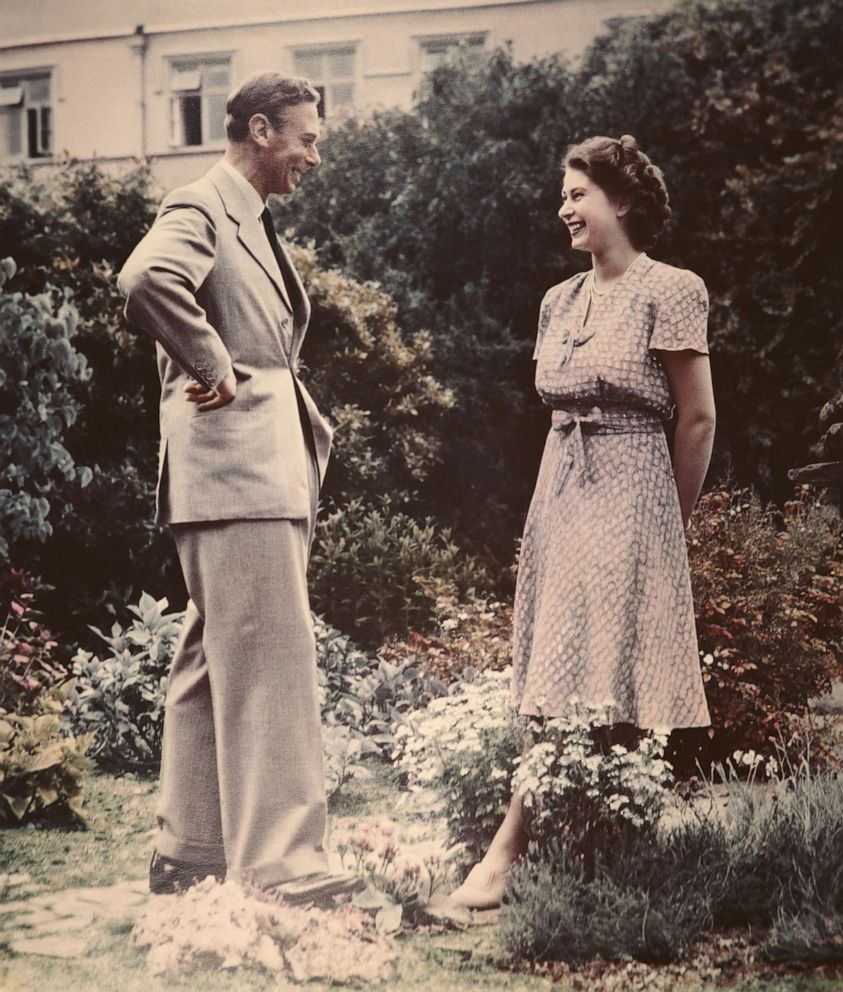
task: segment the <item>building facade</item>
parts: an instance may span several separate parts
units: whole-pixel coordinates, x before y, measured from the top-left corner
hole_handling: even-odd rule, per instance
[[[509,43],[517,60],[557,53],[575,57],[588,45],[608,18],[652,13],[669,7],[672,0],[439,0],[242,0],[75,0],[70,5],[49,0],[0,0],[0,164],[51,164],[64,156],[121,164],[149,158],[158,181],[167,188],[200,175],[224,147],[223,117],[227,93],[238,80],[254,71],[270,67],[307,78],[322,92],[322,111],[328,123],[388,107],[411,108],[429,72],[456,52],[489,49]]]

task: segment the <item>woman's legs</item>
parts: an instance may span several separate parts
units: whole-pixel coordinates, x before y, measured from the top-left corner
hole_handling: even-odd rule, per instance
[[[506,870],[527,852],[527,835],[526,831],[527,815],[520,794],[516,793],[512,797],[505,816],[492,841],[481,863],[496,869]]]
[[[528,816],[518,793],[512,796],[508,810],[483,859],[473,867],[464,881],[448,898],[453,905],[480,910],[496,908],[501,903],[509,870],[527,851],[526,821]]]

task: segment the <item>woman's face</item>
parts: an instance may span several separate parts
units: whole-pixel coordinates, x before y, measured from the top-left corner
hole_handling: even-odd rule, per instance
[[[570,231],[572,248],[599,254],[617,244],[628,240],[621,218],[626,212],[625,206],[610,199],[604,191],[583,172],[574,168],[568,168],[564,175],[562,190],[562,205],[558,214]]]

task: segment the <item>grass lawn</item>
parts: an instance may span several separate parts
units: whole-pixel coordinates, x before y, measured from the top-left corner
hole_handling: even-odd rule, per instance
[[[545,974],[505,971],[494,925],[460,931],[418,932],[399,938],[400,955],[394,978],[375,988],[413,992],[437,992],[441,990],[506,990],[513,992],[547,989],[634,992],[638,989],[696,992],[725,988],[743,992],[832,992],[843,988],[843,975],[811,973],[794,975],[740,963],[725,964],[723,953],[705,951],[686,967],[652,968],[633,962],[627,965],[595,965],[574,973],[562,968]],[[100,886],[145,876],[154,820],[155,780],[99,773],[89,777],[86,790],[87,831],[25,829],[0,831],[0,873],[27,872],[32,878],[32,895],[77,886]],[[117,925],[99,933],[85,958],[65,960],[13,953],[0,943],[0,991],[5,992],[39,992],[54,987],[64,992],[158,992],[175,988],[213,992],[247,992],[301,987],[255,972],[197,971],[178,981],[149,975],[143,955],[131,945],[127,925]],[[331,809],[332,817],[386,816],[410,824],[413,814],[396,810],[396,788],[387,769],[374,764],[371,777],[352,782]],[[314,981],[305,987],[314,992],[330,987]]]

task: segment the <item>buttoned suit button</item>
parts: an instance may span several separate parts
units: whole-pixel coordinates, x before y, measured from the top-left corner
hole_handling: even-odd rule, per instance
[[[288,329],[290,325],[290,319],[286,317],[282,320],[282,325],[281,325],[284,330]]]

